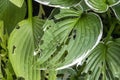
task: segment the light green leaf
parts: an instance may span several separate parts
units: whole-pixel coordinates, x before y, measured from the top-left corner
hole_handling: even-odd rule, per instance
[[[37,44],[38,44],[42,35],[43,31],[42,30],[42,26],[44,23],[44,21],[37,18],[33,18],[33,22],[32,23],[28,20],[24,20],[19,23],[11,34],[9,40],[8,46],[9,52],[9,57],[14,70],[17,76],[18,77],[22,77],[26,79],[24,80],[40,80],[40,71],[36,69],[36,66],[33,66],[33,65],[36,60],[37,56],[34,55],[34,52],[37,47],[36,43]]]
[[[24,0],[10,0],[12,3],[19,7],[23,7],[22,6],[24,2]]]
[[[112,41],[108,41],[107,45],[106,43],[105,45],[103,42],[98,45],[91,53],[88,57],[86,61],[86,66],[83,71],[83,72],[88,73],[89,73],[89,75],[88,79],[93,80],[99,80],[101,77],[101,80],[119,80],[120,78],[120,53],[119,55],[120,51],[120,39],[116,39]],[[117,78],[119,79],[116,79]]]
[[[120,19],[120,2],[119,4],[112,7],[113,11],[114,11],[115,15],[119,21]]]
[[[39,65],[40,63],[41,67],[46,68],[48,69],[52,67],[52,68],[56,68],[57,70],[69,67],[73,65],[77,64],[77,63],[82,61],[86,55],[88,55],[91,50],[97,45],[101,37],[102,33],[102,23],[100,19],[97,15],[93,13],[83,14],[81,10],[77,10],[73,12],[73,10],[67,10],[67,11],[65,14],[66,8],[65,11],[61,10],[60,14],[54,16],[54,21],[52,20],[48,20],[44,26],[45,29],[43,30],[45,31],[43,36],[42,38],[42,42],[40,45],[41,53],[40,51],[40,56],[36,64]],[[70,16],[65,16],[68,14]],[[63,15],[63,17],[59,16],[62,15]],[[70,15],[71,14],[73,15]]]
[[[73,6],[77,4],[82,0],[34,0],[44,5],[50,6],[63,8],[68,7],[69,7]]]
[[[105,12],[107,11],[109,7],[117,4],[120,2],[119,0],[85,0],[86,4],[92,9],[95,11],[100,13]]]
[[[3,20],[4,22],[5,30],[6,28],[9,34],[13,29],[17,23],[23,19],[24,19],[26,12],[26,8],[25,4],[20,8],[19,8],[14,5],[8,0],[0,0],[0,20]]]

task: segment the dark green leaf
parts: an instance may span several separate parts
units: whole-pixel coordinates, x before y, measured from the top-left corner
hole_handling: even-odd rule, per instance
[[[0,20],[3,20],[4,21],[4,25],[8,32],[9,34],[11,32],[17,23],[23,19],[24,19],[26,11],[26,7],[25,4],[20,8],[19,8],[11,3],[9,0],[0,0]]]
[[[119,4],[112,7],[113,11],[114,11],[115,15],[120,22],[120,2]]]

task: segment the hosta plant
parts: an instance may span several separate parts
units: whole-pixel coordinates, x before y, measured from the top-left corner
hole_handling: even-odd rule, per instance
[[[65,80],[69,79],[74,80],[120,80],[120,64],[119,60],[120,56],[120,35],[119,31],[120,29],[120,0],[34,0],[36,1],[28,0],[0,0],[0,63],[1,67],[0,72],[0,78],[3,80],[46,80],[44,79],[51,80]],[[33,2],[37,2],[40,6],[39,14],[37,16],[33,16],[34,8]],[[42,5],[45,5],[49,7],[53,7],[52,13],[48,14],[43,9]],[[50,16],[46,18],[43,18],[43,14],[45,17],[45,13]],[[64,76],[59,76],[61,74]]]

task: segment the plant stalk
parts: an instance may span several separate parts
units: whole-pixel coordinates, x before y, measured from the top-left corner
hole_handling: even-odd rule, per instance
[[[109,40],[114,29],[116,24],[116,21],[114,21],[112,20],[112,18],[110,13],[111,12],[110,9],[108,9],[107,14],[108,15],[108,20],[110,25],[110,28],[109,30],[106,39],[105,39],[105,45],[109,39]],[[113,21],[113,22],[112,21]]]
[[[28,18],[31,23],[32,21],[32,0],[27,0],[28,4]]]
[[[57,76],[57,71],[54,69],[50,69],[49,72],[48,80],[56,80],[57,79],[56,74]]]
[[[108,40],[109,40],[114,29],[116,24],[116,22],[113,22],[111,25],[111,26],[108,32],[107,36],[105,40],[105,42],[106,44]]]
[[[45,74],[46,74],[44,70],[41,70],[41,80],[45,80]]]
[[[40,18],[42,18],[42,15],[45,16],[45,13],[42,5],[40,3],[39,9],[40,7],[39,11],[38,16]]]
[[[103,75],[102,80],[106,80],[106,66],[107,68],[106,63],[106,56],[107,48],[106,45],[104,49],[103,60],[103,70],[102,68],[103,73],[102,71]]]

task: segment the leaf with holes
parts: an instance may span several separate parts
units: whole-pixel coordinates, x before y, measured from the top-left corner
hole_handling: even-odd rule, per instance
[[[117,4],[120,2],[119,0],[85,0],[86,4],[92,9],[95,11],[100,13],[105,12],[107,11],[109,7]]]
[[[84,14],[83,15],[82,10],[71,9],[71,10],[66,9],[62,9],[61,11],[60,9],[60,14],[54,16],[54,21],[52,20],[48,20],[44,26],[44,31],[45,31],[43,36],[41,40],[42,40],[40,47],[41,53],[40,51],[40,56],[36,64],[39,65],[40,63],[41,67],[49,69],[50,68],[54,68],[58,70],[61,69],[69,67],[73,65],[77,64],[77,63],[82,61],[86,55],[88,55],[91,50],[97,45],[101,37],[102,33],[102,23],[98,15],[97,15],[93,13]],[[64,16],[61,16],[62,15]]]
[[[112,7],[113,11],[114,11],[115,15],[120,22],[120,2],[119,4]]]
[[[98,79],[103,80],[119,80],[120,78],[120,53],[119,55],[120,51],[120,38],[118,39],[116,39],[112,41],[108,41],[107,44],[104,44],[103,42],[98,45],[91,53],[88,57],[88,59],[86,61],[86,66],[83,71],[83,72],[88,73],[88,72],[90,73],[88,78],[91,80],[100,80]]]
[[[44,5],[46,5],[54,7],[58,7],[62,8],[69,7],[73,6],[79,3],[81,0],[34,0]]]
[[[10,0],[12,3],[19,7],[23,7],[22,6],[24,2],[24,0]]]
[[[24,20],[19,23],[11,34],[9,40],[8,46],[9,52],[9,57],[14,70],[17,76],[18,77],[22,77],[26,79],[24,80],[40,80],[40,71],[38,70],[36,70],[36,66],[33,66],[34,63],[37,57],[38,56],[34,56],[34,52],[37,47],[37,43],[38,44],[43,33],[42,28],[42,26],[44,22],[43,20],[39,20],[38,18],[33,18],[33,22],[32,23],[28,20]]]
[[[19,8],[14,5],[8,0],[0,0],[0,20],[3,20],[4,21],[4,25],[8,32],[9,33],[13,30],[16,24],[23,19],[24,19],[26,13],[26,9],[25,6],[26,8],[25,4],[20,8]]]

